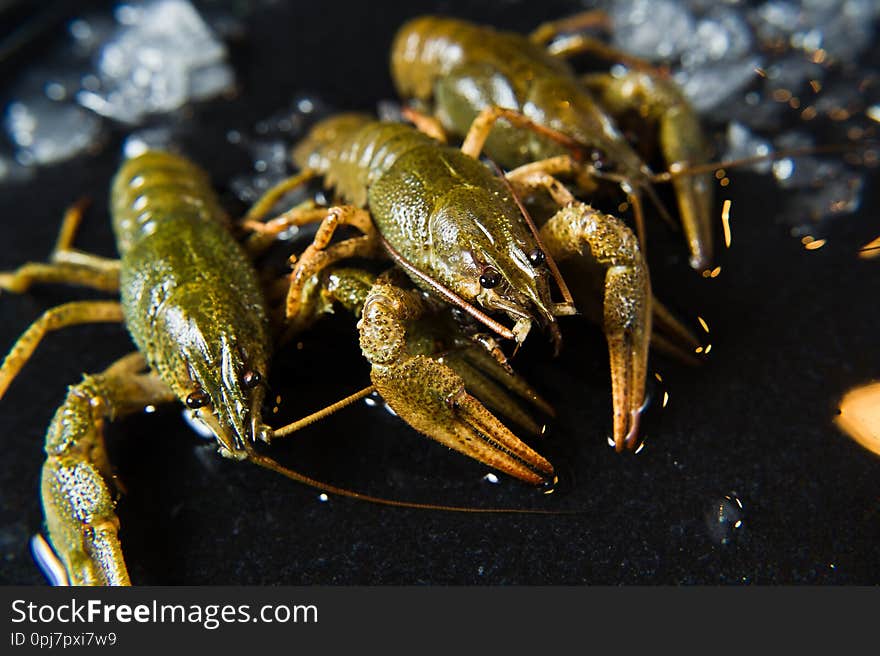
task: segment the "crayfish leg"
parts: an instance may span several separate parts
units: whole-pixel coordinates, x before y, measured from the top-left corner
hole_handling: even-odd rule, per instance
[[[290,319],[295,318],[299,312],[303,289],[307,282],[322,270],[338,261],[349,258],[375,256],[378,248],[378,236],[368,210],[349,205],[328,208],[325,212],[313,241],[296,261],[290,279],[290,287],[287,299],[286,316]],[[364,234],[359,237],[353,237],[331,245],[331,240],[340,225],[352,225]]]
[[[546,22],[541,24],[529,34],[529,40],[538,45],[545,45],[562,35],[578,32],[584,30],[596,28],[608,29],[612,27],[612,20],[606,11],[601,9],[590,9],[555,20]]]
[[[416,129],[442,144],[448,143],[448,136],[441,121],[430,115],[411,106],[406,106],[401,110],[403,118],[413,124]]]
[[[56,412],[47,432],[45,446],[47,458],[42,471],[41,484],[43,508],[49,539],[55,552],[63,564],[72,585],[129,585],[130,581],[118,535],[119,521],[115,511],[115,495],[111,488],[112,474],[104,443],[103,428],[107,419],[120,417],[149,405],[169,402],[177,398],[155,375],[138,373],[144,369],[145,362],[141,354],[132,354],[116,362],[103,373],[93,376],[86,375],[80,383],[69,388],[65,400]]]
[[[534,44],[545,47],[548,54],[565,59],[581,55],[590,55],[611,62],[621,63],[634,70],[657,70],[651,63],[612,46],[596,36],[584,34],[585,30],[599,29],[605,32],[609,31],[613,25],[611,17],[602,9],[584,11],[558,20],[543,23],[528,36]]]
[[[123,322],[123,315],[120,303],[115,301],[76,301],[57,306],[48,310],[32,324],[17,340],[0,366],[0,398],[2,398],[11,383],[35,351],[43,337],[49,332],[74,325],[103,322]]]
[[[15,293],[24,293],[34,284],[56,283],[83,286],[103,291],[114,292],[119,290],[120,261],[84,252],[72,247],[73,239],[81,221],[87,201],[81,200],[69,208],[65,213],[55,246],[47,263],[29,262],[15,270],[0,273],[0,288]]]
[[[516,127],[530,130],[574,152],[580,151],[584,145],[563,133],[537,123],[518,111],[497,106],[491,106],[483,109],[472,122],[461,146],[461,151],[468,156],[479,159],[485,144],[496,122],[503,119]]]
[[[282,180],[264,192],[250,207],[242,221],[263,222],[278,202],[288,193],[307,183],[318,176],[318,172],[311,169],[304,169],[296,174]]]

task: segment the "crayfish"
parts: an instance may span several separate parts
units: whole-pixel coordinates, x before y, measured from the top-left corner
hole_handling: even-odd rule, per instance
[[[639,238],[645,248],[640,192],[648,193],[666,215],[652,187],[656,179],[672,179],[693,269],[704,269],[712,259],[712,175],[696,168],[708,161],[709,149],[697,116],[676,84],[646,63],[613,49],[583,33],[585,27],[605,26],[607,18],[601,11],[592,11],[538,27],[529,37],[451,18],[428,16],[413,19],[399,29],[391,49],[391,73],[400,95],[417,102],[410,117],[427,125],[436,134],[468,135],[474,145],[485,143],[486,153],[505,168],[540,163],[546,172],[573,177],[584,195],[596,191],[597,183],[605,179],[619,183],[634,205]],[[626,139],[616,119],[635,114],[641,122],[657,126],[661,150],[669,172],[657,177]],[[599,72],[580,77],[564,59],[586,51],[626,65],[626,72],[617,76]],[[523,128],[521,121],[512,119],[511,110],[568,138],[564,140]]]

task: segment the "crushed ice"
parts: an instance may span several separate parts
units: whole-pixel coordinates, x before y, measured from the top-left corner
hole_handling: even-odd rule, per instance
[[[139,124],[147,115],[165,113],[178,109],[191,100],[205,100],[233,87],[234,81],[232,69],[226,62],[226,47],[215,36],[193,6],[187,0],[155,0],[151,2],[118,5],[115,14],[119,27],[109,40],[101,47],[95,72],[98,79],[97,90],[83,89],[75,95],[79,103],[101,115],[129,124]]]
[[[872,44],[880,13],[880,4],[873,0],[768,0],[761,2],[690,0],[585,0],[585,6],[606,8],[612,19],[612,44],[623,50],[667,67],[705,122],[725,135],[717,153],[726,160],[767,154],[783,148],[818,146],[814,133],[821,129],[824,143],[852,142],[874,135],[880,84],[868,64],[856,65]],[[809,155],[756,165],[750,169],[773,174],[779,187],[798,190],[797,202],[791,204],[786,216],[794,225],[812,224],[857,210],[864,185],[863,170],[844,164],[841,159]],[[802,130],[780,131],[796,122],[804,126]],[[817,129],[805,131],[812,120]]]
[[[331,113],[332,109],[316,96],[303,94],[293,98],[288,107],[246,128],[229,130],[226,135],[227,142],[234,146],[242,148],[251,156],[253,171],[234,177],[230,184],[232,191],[242,201],[249,204],[254,202],[270,187],[294,173],[290,163],[290,149],[312,122]],[[296,190],[279,201],[279,205],[290,206],[306,199],[303,190]]]
[[[726,158],[765,154],[791,141],[784,127],[796,122],[823,130],[825,141],[838,143],[876,136],[880,82],[869,66],[857,64],[872,45],[880,8],[876,0],[766,0],[752,4],[739,0],[584,0],[585,6],[607,8],[613,22],[610,41],[617,47],[667,67],[705,121],[724,136],[717,153]],[[68,24],[69,41],[31,68],[16,85],[2,121],[15,153],[0,153],[0,182],[26,179],[33,167],[60,162],[99,144],[108,120],[133,129],[153,117],[169,116],[188,104],[231,91],[235,81],[222,38],[242,28],[221,14],[204,18],[188,0],[131,0],[118,4],[112,13],[81,16]],[[254,171],[233,181],[233,190],[247,202],[289,173],[286,146],[322,108],[313,97],[296,98],[292,111],[284,111],[246,130],[231,130],[227,140],[248,149],[253,157]],[[799,189],[799,204],[812,204],[814,212],[797,211],[798,216],[823,217],[843,214],[857,207],[864,179],[860,169],[841,164],[821,165],[822,157],[814,156],[784,159],[773,166],[754,166],[755,171],[773,171],[779,186]],[[135,133],[125,144],[126,154],[167,141],[169,135],[159,130]],[[382,116],[394,117],[398,107],[384,100],[378,109]],[[815,137],[808,136],[802,145],[815,146]]]
[[[17,158],[20,164],[27,166],[33,164],[38,165],[49,164],[66,159],[88,148],[97,142],[100,131],[100,120],[92,114],[75,105],[59,103],[49,99],[36,97],[25,101],[14,101],[6,107],[5,126],[12,141],[17,147]]]
[[[69,40],[45,58],[49,63],[38,64],[26,71],[14,88],[11,101],[4,109],[4,126],[15,149],[14,157],[21,167],[47,165],[67,159],[99,143],[105,118],[134,128],[150,118],[169,114],[191,102],[209,99],[234,89],[234,73],[227,61],[227,48],[188,0],[144,0],[121,3],[116,6],[112,16],[100,14],[76,18],[68,24]],[[0,180],[14,180],[18,174],[0,154]]]

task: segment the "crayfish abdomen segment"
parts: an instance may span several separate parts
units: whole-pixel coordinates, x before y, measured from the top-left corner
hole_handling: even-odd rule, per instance
[[[160,151],[149,151],[127,161],[116,174],[111,191],[111,206],[114,231],[119,252],[122,256],[143,237],[164,231],[164,223],[171,218],[180,219],[186,217],[201,223],[216,223],[225,227],[228,223],[228,219],[210,185],[210,180],[204,171],[184,158]]]

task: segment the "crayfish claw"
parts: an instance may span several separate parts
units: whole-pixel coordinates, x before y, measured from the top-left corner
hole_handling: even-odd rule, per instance
[[[648,268],[636,236],[622,221],[582,203],[574,203],[558,211],[542,228],[542,239],[566,271],[567,278],[582,281],[574,290],[578,307],[583,307],[587,315],[601,321],[608,345],[612,385],[613,421],[613,438],[616,450],[633,449],[637,446],[638,420],[644,402],[648,352],[652,328],[652,296]]]
[[[520,377],[515,374],[497,370],[490,358],[482,361],[476,353],[465,352],[461,353],[449,353],[443,357],[443,362],[461,378],[468,390],[486,406],[498,412],[533,434],[538,435],[542,434],[542,428],[516,401],[502,386],[531,402],[548,414],[552,414],[552,408]],[[480,367],[491,367],[490,373]]]
[[[621,334],[607,334],[611,369],[613,413],[613,438],[616,451],[633,450],[638,446],[638,436],[640,420],[645,398],[645,384],[647,365],[648,340],[641,329]]]
[[[469,394],[461,377],[444,363],[426,356],[413,356],[390,367],[373,367],[372,380],[382,397],[401,419],[428,437],[487,465],[521,480],[534,484],[540,484],[553,476],[553,468],[550,463],[522,441],[475,397]]]
[[[527,445],[485,407],[472,391],[530,430],[539,430],[533,422],[491,378],[527,398],[540,399],[528,386],[506,372],[490,353],[477,344],[450,339],[443,323],[419,321],[427,307],[418,293],[398,287],[386,279],[380,278],[369,293],[359,325],[362,351],[372,364],[371,379],[378,392],[399,417],[416,430],[436,441],[507,474],[533,484],[540,484],[553,476],[553,466]]]

